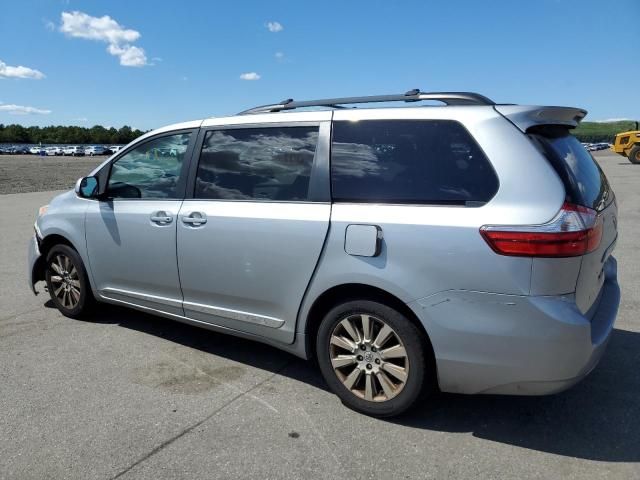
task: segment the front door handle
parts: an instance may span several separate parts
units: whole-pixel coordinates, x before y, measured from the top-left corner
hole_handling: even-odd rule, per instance
[[[158,212],[153,212],[150,217],[150,220],[155,223],[162,225],[170,224],[171,223],[173,219],[172,215],[164,211],[156,211]]]
[[[207,222],[207,218],[205,212],[191,212],[190,214],[182,216],[183,223],[193,226],[199,226],[204,224]]]

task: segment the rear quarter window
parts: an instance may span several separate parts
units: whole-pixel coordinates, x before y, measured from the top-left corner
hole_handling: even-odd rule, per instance
[[[367,120],[358,122],[342,121],[334,122],[331,155],[331,171],[332,193],[334,201],[413,204],[448,204],[470,206],[481,206],[492,198],[498,190],[498,179],[489,161],[466,129],[459,122],[443,120]]]

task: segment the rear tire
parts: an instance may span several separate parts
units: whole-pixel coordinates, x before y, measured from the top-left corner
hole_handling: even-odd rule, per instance
[[[629,161],[634,164],[640,164],[640,145],[635,145],[630,151],[628,157]]]
[[[424,376],[433,372],[428,366],[422,332],[401,313],[383,304],[367,300],[355,300],[338,305],[327,313],[321,323],[316,341],[317,358],[323,377],[331,389],[347,407],[368,415],[378,417],[389,417],[398,415],[411,408],[420,397],[425,387],[432,384]]]
[[[45,279],[51,299],[60,312],[64,315],[71,318],[82,318],[89,313],[95,302],[84,266],[80,256],[73,248],[63,244],[59,244],[52,247],[46,257],[46,264]]]

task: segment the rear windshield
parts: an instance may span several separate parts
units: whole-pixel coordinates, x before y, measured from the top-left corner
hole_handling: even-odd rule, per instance
[[[564,183],[568,201],[597,210],[602,210],[614,199],[606,176],[592,156],[585,148],[565,127],[547,126],[534,128],[528,131],[530,137],[545,155]]]

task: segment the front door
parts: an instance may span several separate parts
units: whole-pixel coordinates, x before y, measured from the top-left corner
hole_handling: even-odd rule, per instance
[[[297,312],[322,250],[330,219],[329,197],[318,194],[317,173],[320,162],[327,168],[329,125],[326,121],[323,125],[271,126],[213,129],[205,132],[196,175],[193,198],[185,200],[179,213],[177,234],[178,246],[178,262],[186,317],[284,342],[293,342]]]
[[[129,150],[112,164],[105,200],[91,202],[86,214],[86,240],[94,284],[102,297],[183,316],[181,293],[176,260],[176,221],[183,199],[187,162],[197,133],[189,131],[182,132],[155,137]]]

